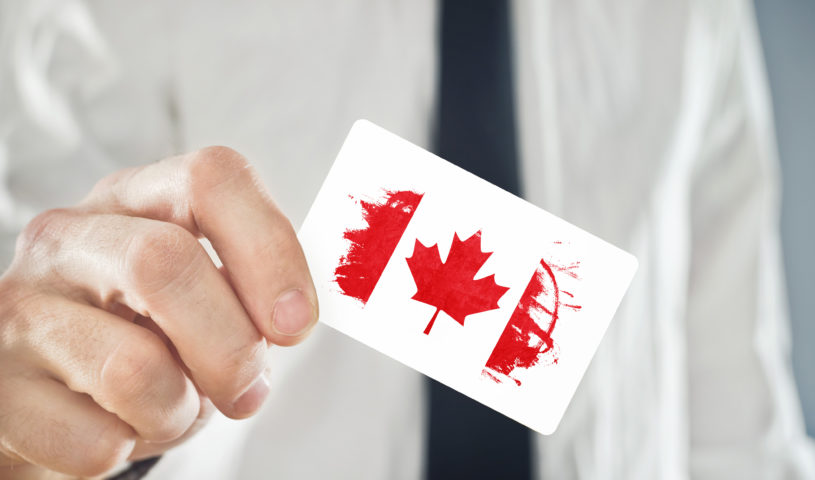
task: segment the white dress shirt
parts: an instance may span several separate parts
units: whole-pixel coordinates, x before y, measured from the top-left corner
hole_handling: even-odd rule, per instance
[[[628,479],[815,478],[815,451],[805,434],[789,362],[787,320],[778,241],[778,174],[771,113],[751,2],[744,0],[654,2],[583,0],[516,0],[513,5],[517,94],[524,193],[530,201],[635,254],[640,269],[556,434],[535,439],[535,472],[540,478]],[[429,147],[436,102],[437,6],[432,0],[256,1],[5,0],[0,8],[0,261],[9,264],[16,234],[36,211],[76,203],[99,178],[116,170],[211,144],[230,145],[252,160],[281,209],[299,226],[353,120],[364,117],[422,146]],[[219,416],[189,443],[166,454],[148,478],[198,479],[263,478],[417,479],[422,476],[426,410],[422,375],[322,325],[304,344],[294,348],[272,348],[272,395],[256,418],[238,423]]]

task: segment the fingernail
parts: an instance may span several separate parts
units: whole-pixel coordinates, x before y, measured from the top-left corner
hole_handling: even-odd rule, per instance
[[[300,290],[297,289],[284,292],[278,299],[275,305],[273,315],[273,328],[277,333],[287,336],[296,336],[302,334],[310,327],[314,320],[314,312],[311,304]]]
[[[245,416],[254,413],[260,407],[270,391],[270,385],[266,376],[263,372],[247,390],[233,403],[233,411],[238,416]]]

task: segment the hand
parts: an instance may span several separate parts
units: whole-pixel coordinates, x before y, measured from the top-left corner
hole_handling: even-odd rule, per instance
[[[252,169],[238,153],[223,147],[213,147],[139,168],[121,171],[102,180],[82,203],[73,208],[48,211],[35,218],[19,237],[14,262],[0,280],[0,477],[38,478],[57,471],[76,476],[99,476],[125,461],[155,455],[186,439],[201,425],[213,406],[232,419],[250,416],[258,409],[269,391],[265,360],[268,344],[292,346],[307,336],[317,319],[317,298],[303,253],[289,221],[276,207]],[[206,236],[225,266],[218,270],[197,239]]]

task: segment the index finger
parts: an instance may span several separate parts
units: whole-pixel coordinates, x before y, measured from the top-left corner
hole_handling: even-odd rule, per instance
[[[174,223],[208,239],[222,262],[227,276],[241,302],[260,333],[273,343],[284,346],[296,344],[306,336],[316,322],[318,315],[317,297],[303,252],[290,221],[278,208],[245,158],[233,150],[225,147],[211,147],[141,167],[124,171],[102,180],[83,203],[85,207],[95,211],[143,217]]]

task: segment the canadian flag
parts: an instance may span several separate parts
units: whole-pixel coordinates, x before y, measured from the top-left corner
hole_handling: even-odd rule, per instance
[[[416,238],[411,257],[404,258],[415,283],[415,293],[409,298],[436,308],[423,333],[429,334],[440,312],[464,326],[466,319],[472,315],[499,308],[498,302],[510,288],[496,283],[494,273],[479,278],[478,272],[493,253],[482,251],[482,231],[478,230],[463,241],[454,231],[446,261],[441,259],[438,242],[428,247]],[[573,299],[574,294],[559,287],[558,278],[580,279],[577,273],[580,262],[576,261],[564,266],[542,258],[525,287],[495,346],[483,369],[483,374],[497,383],[511,378],[519,386],[521,381],[511,375],[515,370],[530,368],[539,364],[549,354],[544,363],[558,363],[552,335],[562,308],[577,310],[581,308]],[[335,280],[342,294],[357,299],[362,305],[366,304],[425,194],[412,191],[384,191],[378,199],[358,201],[365,227],[345,230],[343,236],[349,243],[348,250],[340,259],[335,271]]]
[[[635,271],[637,261],[623,251],[482,180],[368,122],[356,122],[299,233],[318,289],[323,322],[545,434],[554,431]]]

